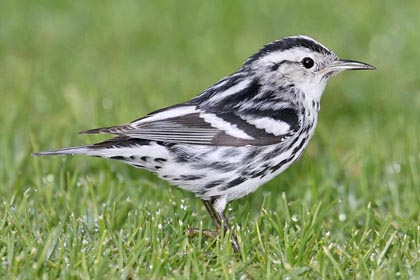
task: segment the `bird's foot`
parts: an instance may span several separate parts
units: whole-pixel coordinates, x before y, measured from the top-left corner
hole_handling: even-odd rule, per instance
[[[212,238],[217,238],[217,237],[222,235],[222,231],[220,227],[216,230],[210,230],[195,228],[189,228],[184,232],[190,236],[199,235],[201,235],[199,234]],[[237,238],[236,234],[233,232],[231,234],[231,241],[233,249],[235,253],[239,253],[240,251],[240,247]]]
[[[195,228],[189,228],[184,232],[190,236],[198,235],[200,234],[213,238],[217,237],[221,234],[221,230],[220,229],[216,230],[210,230]]]

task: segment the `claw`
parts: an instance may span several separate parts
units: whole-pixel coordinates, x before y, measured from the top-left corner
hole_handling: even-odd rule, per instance
[[[189,228],[184,232],[190,236],[193,236],[201,233],[201,234],[209,237],[214,238],[218,237],[221,233],[221,231],[219,230],[213,231],[215,230],[210,230],[195,228]]]

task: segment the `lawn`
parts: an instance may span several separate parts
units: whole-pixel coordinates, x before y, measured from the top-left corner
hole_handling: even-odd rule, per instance
[[[229,1],[58,1],[3,0],[0,5],[0,196],[0,279],[183,279],[187,278],[230,279],[415,279],[420,277],[420,68],[419,1]],[[230,204],[228,211],[243,250],[237,255],[233,253],[228,236],[216,239],[201,236],[189,237],[183,232],[189,227],[213,228],[213,224],[201,202],[192,195],[169,185],[152,174],[113,161],[84,157],[32,158],[31,152],[67,146],[88,144],[105,138],[76,134],[80,130],[128,122],[156,109],[188,100],[224,76],[236,70],[245,59],[264,44],[281,37],[294,34],[310,35],[334,50],[340,57],[364,61],[376,66],[377,71],[344,73],[330,82],[323,97],[318,129],[303,157],[288,170],[252,194]]]

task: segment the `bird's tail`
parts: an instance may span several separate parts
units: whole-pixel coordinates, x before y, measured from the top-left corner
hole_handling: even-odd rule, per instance
[[[32,154],[34,156],[44,156],[67,155],[86,155],[91,156],[106,157],[110,158],[117,157],[132,147],[136,147],[147,146],[150,142],[149,140],[137,139],[133,139],[129,137],[125,136],[119,136],[97,143],[89,145],[64,148],[54,150],[37,152]]]
[[[44,151],[32,153],[33,156],[45,156],[64,155],[79,155],[77,154],[84,155],[92,155],[93,153],[92,148],[89,146],[80,146],[76,147],[71,147],[53,150],[48,151]]]

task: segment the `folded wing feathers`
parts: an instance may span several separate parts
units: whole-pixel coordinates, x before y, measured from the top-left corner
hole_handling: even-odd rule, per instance
[[[288,124],[279,120],[275,120],[267,118],[263,119],[256,115],[256,119],[250,119],[234,112],[227,112],[221,114],[229,115],[229,119],[225,120],[219,117],[214,112],[209,112],[195,105],[187,104],[181,104],[154,112],[142,118],[125,125],[92,129],[80,132],[82,134],[112,134],[132,138],[175,143],[235,146],[250,144],[251,145],[266,145],[281,142],[287,136],[294,132]],[[241,129],[238,125],[244,122],[247,122],[247,129]],[[246,84],[242,83],[234,91],[242,89]],[[280,126],[275,125],[277,121]]]

